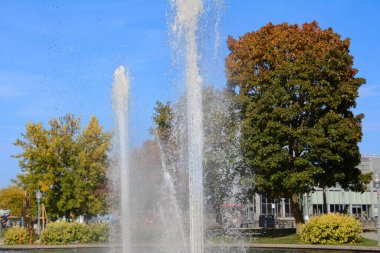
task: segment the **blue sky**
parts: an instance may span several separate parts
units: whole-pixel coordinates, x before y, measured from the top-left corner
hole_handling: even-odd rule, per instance
[[[84,1],[37,1],[10,1],[2,0],[0,6],[0,187],[6,187],[19,171],[17,159],[9,157],[21,151],[12,144],[24,131],[27,121],[46,123],[49,118],[61,116],[69,112],[82,116],[84,125],[94,113],[109,130],[112,125],[112,116],[110,94],[113,71],[118,65],[123,64],[129,68],[132,76],[131,128],[133,145],[138,145],[150,136],[148,131],[152,123],[151,118],[156,100],[166,101],[175,99],[178,89],[175,70],[172,66],[172,61],[167,24],[170,8],[167,0]],[[366,116],[363,122],[364,137],[360,147],[362,153],[380,153],[380,78],[379,74],[380,58],[380,20],[378,16],[380,1],[373,0],[351,1],[346,0],[318,1],[290,0],[257,1],[251,0],[224,0],[223,11],[220,27],[220,46],[219,57],[213,67],[217,66],[213,83],[222,88],[224,84],[223,58],[228,54],[225,44],[227,35],[240,36],[247,32],[256,30],[269,22],[278,23],[286,22],[299,24],[317,20],[322,28],[331,27],[344,38],[351,37],[351,52],[355,59],[355,65],[359,70],[358,76],[367,78],[367,84],[361,88],[356,112],[363,112]]]

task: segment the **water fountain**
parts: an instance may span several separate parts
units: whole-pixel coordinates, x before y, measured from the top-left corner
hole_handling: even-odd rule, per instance
[[[128,113],[130,89],[130,79],[128,70],[123,66],[119,66],[114,73],[114,79],[112,88],[113,106],[115,117],[115,131],[114,142],[117,153],[116,172],[111,179],[119,186],[116,190],[118,197],[117,201],[120,212],[120,231],[116,231],[121,237],[121,253],[148,252],[185,253],[205,253],[204,224],[204,191],[203,187],[204,137],[204,118],[202,100],[202,78],[200,74],[198,44],[198,27],[199,19],[204,9],[204,0],[171,0],[175,15],[172,27],[177,39],[181,41],[183,46],[180,50],[184,51],[184,76],[186,89],[184,101],[186,101],[183,111],[185,115],[177,115],[178,118],[185,119],[185,123],[180,126],[186,127],[185,131],[179,131],[179,134],[186,134],[182,143],[185,147],[180,148],[187,153],[182,159],[187,170],[188,182],[188,211],[183,212],[179,204],[177,189],[168,164],[166,163],[165,150],[158,137],[158,142],[161,152],[161,165],[163,178],[161,184],[162,188],[160,193],[161,209],[169,209],[172,213],[171,219],[167,217],[160,217],[161,221],[158,228],[158,232],[154,231],[153,242],[133,240],[133,232],[138,231],[139,221],[135,222],[140,216],[131,210],[134,205],[132,181],[137,179],[133,177],[130,158],[129,141]],[[213,252],[247,252],[236,244],[234,248],[216,248],[209,251]],[[100,249],[83,249],[83,252],[108,252],[108,250]],[[275,252],[260,249],[256,249],[255,252]],[[231,188],[233,192],[237,192],[236,183]],[[215,0],[216,5],[220,5],[222,0]],[[73,252],[69,248],[60,252]],[[187,219],[183,218],[184,214],[187,214]],[[217,44],[220,37],[216,36]],[[114,233],[112,237],[118,237]],[[222,158],[227,160],[226,155]]]
[[[186,105],[187,158],[186,165],[188,169],[188,192],[189,202],[188,241],[185,238],[182,224],[178,224],[183,238],[182,252],[199,253],[204,253],[203,202],[203,122],[202,97],[202,79],[198,64],[199,60],[197,40],[197,35],[198,21],[203,9],[203,0],[197,0],[189,1],[185,0],[174,0],[170,2],[175,12],[175,18],[172,28],[174,33],[178,35],[176,39],[184,41],[182,50],[185,52],[185,61]],[[113,91],[113,99],[116,122],[116,141],[118,149],[118,166],[120,173],[119,183],[121,198],[120,202],[122,250],[123,253],[130,253],[132,217],[131,215],[130,176],[128,154],[128,109],[129,87],[129,78],[124,67],[120,66],[115,72],[114,76]],[[174,188],[169,173],[164,171],[165,179],[168,183],[169,195],[173,196],[171,202],[174,208],[178,210],[178,205],[175,200]],[[182,222],[179,211],[176,211],[177,222]],[[166,168],[164,162],[162,167]]]
[[[215,118],[203,114],[204,95],[202,93],[202,79],[199,65],[200,61],[198,41],[198,23],[205,5],[202,0],[172,0],[172,4],[175,14],[174,21],[172,26],[174,37],[178,41],[173,44],[181,45],[180,49],[184,57],[183,63],[185,92],[178,103],[181,108],[176,111],[176,132],[177,138],[175,147],[179,152],[170,156],[180,156],[178,168],[171,168],[172,164],[166,162],[170,160],[166,157],[171,151],[164,147],[158,134],[156,139],[160,152],[161,180],[156,181],[157,187],[152,187],[152,183],[145,180],[148,175],[140,171],[145,167],[129,160],[128,139],[128,111],[129,89],[130,84],[128,71],[122,66],[115,70],[113,88],[113,104],[116,120],[116,145],[118,152],[117,164],[118,170],[117,178],[120,196],[120,223],[121,253],[148,252],[183,253],[230,252],[242,253],[247,252],[269,252],[265,249],[248,250],[234,238],[234,245],[226,244],[220,244],[216,247],[205,247],[204,208],[204,174],[203,170],[204,156],[204,145],[206,149],[206,156],[217,150],[229,149],[222,145],[229,141],[217,141],[215,147],[211,147],[210,143],[204,144],[205,126],[210,128],[210,122]],[[229,191],[229,195],[223,199],[234,203],[238,202],[234,195],[240,192],[239,178],[233,173],[233,167],[224,166],[225,171],[216,175],[226,177],[218,183],[228,185],[223,191]],[[218,97],[214,96],[205,106],[208,114],[216,114],[222,112],[227,113],[218,119],[228,118],[228,99],[222,95]],[[151,208],[154,201],[153,219],[147,219],[146,227],[141,228],[141,211],[148,206],[140,203],[145,201]],[[235,153],[224,152],[222,156],[214,157],[225,163],[232,157],[239,159],[239,148],[236,148]],[[221,130],[226,122],[221,121],[210,130],[215,133]],[[182,178],[189,178],[187,183],[181,183],[181,176],[176,178],[172,171],[183,173]],[[228,138],[227,127],[225,133],[211,137],[215,139]],[[187,194],[180,195],[178,187],[186,187]],[[138,160],[145,155],[136,153],[133,158]],[[137,188],[146,188],[151,187],[150,192],[144,189],[137,193]],[[238,236],[240,232],[236,232],[233,237]],[[211,135],[209,128],[207,138]],[[160,193],[152,196],[155,191]],[[179,198],[185,196],[185,201]]]
[[[130,184],[129,161],[128,138],[128,112],[129,98],[130,80],[128,72],[125,67],[122,65],[116,69],[114,73],[114,80],[112,89],[113,99],[113,106],[115,114],[116,123],[115,140],[118,152],[118,159],[119,175],[118,175],[120,190],[120,212],[122,215],[120,216],[122,245],[122,253],[130,253],[131,232],[130,227],[130,203]]]
[[[202,98],[202,79],[199,72],[198,62],[197,41],[197,33],[198,18],[202,11],[203,5],[201,0],[188,1],[184,0],[176,0],[174,3],[176,12],[175,29],[181,30],[185,39],[185,68],[187,112],[188,148],[189,191],[190,234],[189,239],[190,253],[202,253],[204,240],[203,235],[203,166],[203,121]]]
[[[203,120],[201,87],[202,83],[202,79],[199,72],[198,62],[197,41],[197,31],[198,19],[203,7],[203,2],[200,0],[189,1],[181,0],[176,0],[171,2],[176,12],[175,19],[173,26],[177,33],[179,30],[184,39],[185,61],[185,68],[187,112],[188,153],[189,189],[189,244],[188,248],[190,253],[201,253],[204,251],[203,224],[203,185],[202,176],[203,171],[202,167],[203,157]],[[121,198],[120,206],[121,218],[121,226],[122,248],[122,253],[130,253],[131,233],[131,212],[130,189],[129,175],[130,177],[128,154],[128,110],[129,88],[129,78],[124,67],[120,66],[115,72],[114,76],[113,91],[113,103],[116,119],[116,141],[118,149],[118,165],[120,173],[119,181]],[[173,191],[173,186],[170,186],[170,179],[166,179],[169,183],[169,189]],[[166,178],[170,175],[166,173]],[[183,251],[187,251],[185,246]],[[187,242],[183,239],[185,245]]]

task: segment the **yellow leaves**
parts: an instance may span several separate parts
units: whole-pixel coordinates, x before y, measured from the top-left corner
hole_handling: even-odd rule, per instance
[[[49,223],[46,229],[41,236],[41,242],[46,245],[69,244],[78,243],[104,242],[107,240],[109,232],[109,228],[108,224],[93,224],[87,225],[74,222],[68,223],[70,222],[62,221],[61,222]]]
[[[321,216],[315,216],[307,223],[300,236],[302,243],[319,244],[343,244],[360,242],[363,239],[362,234],[362,230],[361,223],[352,216],[337,214],[325,214]]]
[[[53,185],[53,182],[50,182],[46,180],[40,180],[39,182],[38,180],[38,184],[40,191],[41,191],[45,193],[49,191],[50,190],[50,186]]]
[[[11,186],[1,189],[0,190],[0,209],[7,209],[11,210],[11,215],[16,216],[21,216],[24,197],[24,191],[20,187],[13,185],[15,186]]]
[[[21,241],[21,244],[26,244],[30,243],[30,241],[34,242],[37,238],[37,236],[34,230],[29,230],[18,226],[14,226],[11,228],[6,230],[6,232],[4,235],[4,243],[7,245],[18,245]],[[32,236],[31,238],[29,237]]]
[[[96,117],[92,116],[89,123],[85,129],[81,131],[80,119],[69,113],[63,117],[49,121],[49,128],[44,128],[42,124],[28,123],[26,127],[26,134],[23,134],[23,140],[17,140],[15,144],[23,149],[22,153],[16,156],[19,160],[20,167],[24,173],[18,177],[21,183],[28,189],[32,191],[39,189],[45,193],[44,201],[50,211],[55,212],[59,215],[63,214],[67,211],[71,211],[92,214],[86,205],[91,206],[94,202],[84,203],[83,199],[88,199],[88,195],[95,194],[96,189],[103,186],[105,178],[105,174],[108,168],[107,152],[109,148],[111,135],[109,132],[103,132],[103,126],[100,125]],[[103,201],[100,206],[105,207],[105,202]],[[95,210],[100,213],[103,210]]]

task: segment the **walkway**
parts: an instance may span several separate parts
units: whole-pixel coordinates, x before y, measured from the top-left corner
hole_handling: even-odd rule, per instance
[[[346,246],[324,245],[317,245],[281,244],[246,244],[242,247],[252,248],[283,249],[312,249],[331,250],[335,250],[338,252],[343,250],[347,251],[364,252],[380,252],[380,248],[376,247],[354,246]],[[16,250],[39,249],[58,249],[81,248],[107,248],[111,245],[103,244],[79,244],[77,245],[27,245],[17,246],[19,245],[12,246],[0,245],[0,250]],[[214,244],[210,245],[205,246],[207,247],[218,248],[226,248],[226,244]],[[243,246],[239,244],[228,244],[228,248],[240,248]],[[147,246],[152,246],[151,244]]]
[[[257,243],[253,244],[245,244],[244,246],[248,248],[266,248],[289,249],[312,249],[335,250],[337,251],[342,250],[361,252],[380,252],[380,247],[353,246],[324,245],[313,245],[291,244],[260,244]],[[65,245],[16,245],[9,246],[3,244],[3,239],[0,239],[0,250],[19,249],[58,249],[81,248],[108,248],[111,246],[107,244],[87,244]],[[363,237],[374,240],[377,240],[377,232],[365,232]],[[210,245],[207,245],[207,247],[216,247],[225,248],[227,244],[214,244]],[[228,247],[235,248],[241,248],[242,245],[232,243],[227,245]]]
[[[378,237],[377,232],[364,232],[364,236],[365,238],[377,241],[378,239]]]

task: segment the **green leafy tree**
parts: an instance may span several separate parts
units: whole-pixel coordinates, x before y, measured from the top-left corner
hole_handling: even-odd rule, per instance
[[[80,120],[73,115],[69,114],[61,118],[49,121],[49,129],[44,128],[42,123],[27,123],[26,128],[26,133],[22,135],[23,139],[17,139],[14,145],[22,147],[23,152],[15,156],[19,161],[19,165],[23,173],[18,176],[19,181],[27,191],[33,193],[38,189],[42,191],[44,196],[43,200],[51,216],[74,216],[83,215],[90,216],[106,212],[106,175],[108,168],[107,150],[109,150],[111,134],[108,132],[104,132],[96,117],[92,116],[88,125],[81,131]]]
[[[204,188],[204,193],[208,211],[213,211],[216,215],[217,221],[221,223],[221,208],[222,204],[233,199],[240,202],[232,193],[232,189],[239,180],[233,180],[239,177],[239,167],[241,163],[239,159],[240,150],[238,138],[239,120],[234,112],[236,108],[232,102],[229,93],[225,91],[220,91],[211,87],[207,87],[203,89],[204,123]],[[166,166],[170,171],[175,182],[181,188],[177,188],[177,193],[183,191],[187,186],[186,182],[187,172],[183,167],[187,166],[180,162],[181,152],[186,152],[186,148],[180,150],[181,144],[186,147],[187,140],[186,127],[181,125],[182,122],[181,118],[185,118],[184,108],[186,108],[183,96],[172,107],[170,103],[164,104],[158,101],[153,118],[156,126],[155,133],[162,147],[162,152],[165,159]],[[186,199],[186,191],[181,193],[180,200]],[[187,157],[183,153],[181,157]],[[187,205],[184,202],[182,206]]]
[[[163,169],[170,174],[173,185],[175,189],[176,200],[180,203],[179,205],[186,209],[188,204],[185,200],[188,199],[188,192],[184,189],[188,188],[188,180],[186,180],[188,175],[187,171],[184,169],[185,165],[181,159],[181,141],[184,146],[187,140],[183,139],[181,135],[182,130],[178,118],[183,116],[183,98],[181,98],[179,102],[172,106],[170,102],[164,104],[158,101],[156,103],[155,111],[152,118],[155,124],[155,128],[153,128],[151,132],[156,138],[155,143],[159,146],[160,159],[164,168]]]
[[[156,138],[157,144],[159,144],[163,158],[166,168],[170,172],[173,179],[175,185],[178,185],[180,179],[179,168],[179,163],[178,159],[179,155],[178,142],[178,137],[175,132],[176,132],[174,109],[169,101],[165,104],[164,104],[157,100],[155,110],[152,118],[156,126],[151,132]]]
[[[240,176],[241,162],[239,137],[240,121],[237,117],[235,105],[232,100],[230,93],[226,91],[220,91],[212,87],[207,87],[203,89],[204,127],[204,194],[206,198],[207,207],[211,209],[216,215],[216,221],[222,224],[222,212],[221,208],[224,203],[229,202],[235,202],[239,203],[247,201],[243,189],[240,184]]]
[[[269,24],[254,32],[248,33],[236,40],[231,37],[228,38],[228,46],[231,52],[226,61],[228,84],[231,91],[236,93],[236,99],[239,104],[243,121],[241,142],[245,165],[255,173],[244,178],[244,182],[254,188],[257,192],[265,194],[269,197],[290,197],[292,210],[299,232],[304,221],[299,196],[318,187],[324,188],[334,186],[338,183],[345,189],[364,191],[371,175],[362,175],[357,166],[360,162],[360,155],[358,145],[362,136],[361,126],[362,114],[355,115],[352,110],[356,105],[355,100],[358,96],[358,89],[366,80],[356,77],[358,70],[353,67],[353,59],[349,51],[350,40],[342,38],[330,28],[325,30],[321,29],[315,21],[301,26],[284,23],[277,25]]]
[[[153,121],[155,122],[156,126],[157,136],[158,134],[159,138],[166,142],[167,142],[170,137],[174,122],[173,123],[174,117],[174,111],[169,101],[165,104],[164,104],[159,101],[156,102],[156,107],[154,108],[155,112],[153,116]]]
[[[11,211],[11,215],[14,216],[21,217],[24,203],[25,195],[25,191],[19,187],[15,185],[14,185],[4,188],[0,189],[0,209],[10,210]]]

